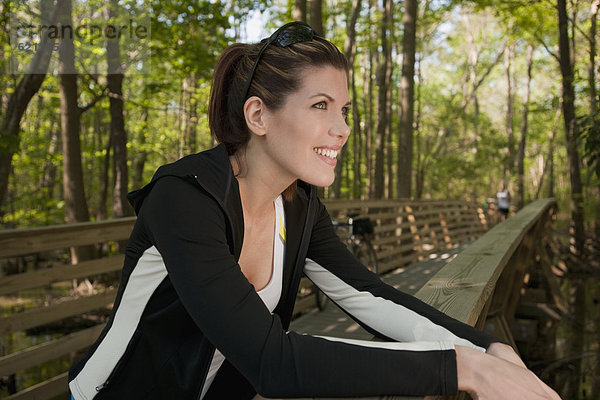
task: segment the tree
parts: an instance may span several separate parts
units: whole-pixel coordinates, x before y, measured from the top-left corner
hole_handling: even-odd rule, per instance
[[[523,106],[522,122],[520,131],[521,137],[519,145],[518,157],[517,164],[518,162],[517,175],[518,173],[517,182],[518,189],[517,192],[517,208],[520,209],[524,207],[524,166],[528,120],[529,106],[531,91],[532,66],[533,62],[533,45],[530,43],[527,48],[527,75],[525,87],[525,96]]]
[[[357,157],[358,150],[357,145],[360,140],[360,114],[358,106],[356,91],[354,64],[356,48],[356,24],[362,4],[361,0],[353,0],[350,18],[346,26],[346,39],[344,43],[344,54],[350,65],[349,78],[349,85],[351,89],[354,100],[352,104],[353,130],[353,142],[355,146],[353,150],[355,154],[355,161],[361,157]],[[340,198],[342,182],[342,176],[344,161],[348,151],[348,146],[344,146],[338,158],[338,162],[335,169],[335,179],[333,185],[333,198]],[[355,171],[361,167],[355,163],[354,167]],[[354,179],[355,184],[358,179]],[[353,190],[354,194],[357,191]]]
[[[403,23],[404,29],[402,51],[402,70],[401,81],[400,102],[401,114],[399,124],[399,138],[398,151],[397,196],[401,198],[411,198],[412,189],[413,136],[414,108],[414,71],[416,47],[416,36],[418,9],[418,4],[416,0],[405,0],[404,5]]]
[[[299,21],[306,22],[307,18],[306,19],[307,9],[307,0],[295,0],[294,7],[292,14],[294,20]]]
[[[30,101],[39,90],[46,76],[55,41],[50,35],[42,35],[39,50],[35,55],[28,69],[28,73],[24,74],[9,98],[6,111],[2,119],[0,127],[0,208],[4,201],[6,194],[13,155],[19,150],[19,132],[21,121]],[[54,6],[52,0],[44,0],[40,2],[41,8],[41,24],[47,26],[56,23],[59,9],[58,4]]]
[[[115,39],[107,38],[106,43],[107,77],[106,76],[110,109],[110,143],[112,144],[113,152],[114,185],[113,196],[113,217],[116,218],[133,215],[133,210],[127,201],[128,185],[127,150],[127,133],[125,129],[125,122],[123,112],[123,94],[122,85],[124,77],[121,62],[121,57],[119,43],[119,36]],[[111,0],[105,6],[105,16],[110,21],[117,21],[118,17],[118,4],[117,0]]]
[[[575,106],[574,75],[571,60],[570,42],[568,31],[568,18],[566,6],[566,0],[557,0],[557,4],[559,31],[559,57],[562,80],[562,106],[571,189],[571,216],[573,248],[574,256],[578,258],[583,255],[585,236],[584,230],[583,197],[578,150],[576,144],[577,128],[575,116]],[[574,297],[572,303],[574,319],[585,326],[586,285],[584,279],[574,277],[571,281],[574,292]],[[581,375],[581,360],[574,362],[574,368],[567,398],[578,398]],[[579,354],[583,353],[584,340],[582,330],[574,330],[573,336],[570,341],[572,354]],[[570,266],[571,272],[577,272],[578,266],[574,262]]]
[[[63,190],[65,205],[65,219],[67,223],[84,222],[89,220],[89,211],[85,194],[85,189],[81,153],[80,124],[81,114],[90,108],[105,95],[100,95],[84,108],[78,106],[78,75],[75,68],[75,50],[73,36],[68,34],[61,38],[61,43],[59,49],[59,78],[61,130],[63,161]],[[60,10],[59,19],[60,27],[73,26],[72,19],[72,0],[59,0],[56,7]],[[92,258],[94,252],[91,246],[70,249],[73,264]]]
[[[389,116],[388,105],[389,78],[390,74],[390,63],[391,51],[390,53],[389,24],[391,18],[392,0],[383,0],[383,14],[381,24],[380,36],[381,40],[381,54],[380,52],[376,78],[378,89],[377,114],[376,153],[374,178],[375,182],[374,191],[374,197],[379,199],[384,197],[385,192],[385,174],[384,170],[385,160],[385,150],[386,136],[388,128],[388,120]]]
[[[322,0],[310,0],[310,24],[314,31],[323,36],[324,35],[323,16],[323,4]]]
[[[506,161],[504,168],[504,176],[511,176],[514,166],[514,123],[513,100],[511,71],[512,55],[514,47],[510,44],[505,51],[505,69],[507,88],[507,103],[506,120],[507,146],[505,152]]]

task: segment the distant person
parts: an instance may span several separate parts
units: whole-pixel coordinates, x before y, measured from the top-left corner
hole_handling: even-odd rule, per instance
[[[500,183],[498,192],[497,193],[497,205],[501,221],[504,221],[507,217],[509,213],[510,204],[511,200],[511,196],[510,193],[506,187],[506,183],[504,179]]]

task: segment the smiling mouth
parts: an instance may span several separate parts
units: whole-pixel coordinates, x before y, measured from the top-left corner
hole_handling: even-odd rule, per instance
[[[313,148],[313,151],[318,154],[332,159],[336,159],[338,152],[337,150],[328,149],[324,148],[315,148],[317,147]]]

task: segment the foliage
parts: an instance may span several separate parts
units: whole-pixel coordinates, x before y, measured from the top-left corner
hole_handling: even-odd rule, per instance
[[[513,49],[512,66],[514,129],[517,140],[522,117],[523,89],[525,77],[525,50],[529,42],[535,45],[530,119],[525,161],[526,179],[525,200],[532,200],[539,188],[544,196],[550,182],[545,168],[549,153],[553,148],[555,164],[555,192],[561,204],[569,204],[569,191],[561,125],[556,123],[557,98],[560,94],[559,72],[553,54],[558,39],[552,2],[513,1],[509,2],[428,0],[419,3],[417,46],[414,167],[421,170],[422,196],[428,198],[465,198],[479,202],[494,194],[506,159],[506,86],[502,50],[509,45]],[[134,63],[128,64],[123,85],[131,189],[144,185],[161,164],[174,161],[188,150],[181,147],[184,122],[193,117],[196,152],[212,146],[206,114],[213,65],[220,52],[239,37],[244,28],[256,23],[250,15],[267,15],[266,33],[292,17],[293,0],[228,2],[208,0],[197,2],[154,0],[136,8],[140,3],[124,0],[119,3],[126,17],[149,20],[151,25],[151,57],[142,69]],[[59,140],[52,153],[50,135],[60,129],[58,76],[50,75],[30,105],[22,123],[20,147],[14,158],[7,201],[2,206],[2,224],[7,228],[59,223],[63,220],[62,177],[62,160]],[[381,12],[377,2],[364,0],[358,20],[356,36],[355,83],[360,126],[351,128],[358,133],[350,138],[343,168],[341,196],[368,198],[373,176],[366,166],[373,165],[377,109],[375,76],[381,43],[379,32]],[[104,217],[99,214],[103,200],[110,216],[112,189],[111,153],[107,151],[110,119],[107,98],[103,99],[82,115],[81,134],[86,194],[93,218]],[[394,4],[393,82],[390,86],[392,117],[388,154],[395,163],[398,141],[400,58],[402,38],[402,5]],[[342,49],[352,8],[352,0],[329,0],[324,6],[326,36]],[[598,118],[580,117],[580,146],[589,169],[598,171]],[[584,76],[587,46],[584,35],[578,34],[575,39],[578,45],[575,53],[579,115],[585,115],[586,82]],[[107,85],[103,73],[79,75],[80,107],[88,104]],[[78,47],[85,71],[93,72],[97,64],[103,62],[103,44],[97,42],[96,47]],[[100,18],[101,1],[77,3],[74,19]],[[4,73],[0,78],[3,112],[16,81]],[[57,175],[51,186],[41,187],[44,176],[52,166]],[[577,22],[580,32],[588,29],[585,10],[583,6]],[[105,200],[100,198],[106,164],[108,167],[108,192]],[[506,177],[513,192],[516,176]],[[370,154],[366,154],[367,134],[370,138]],[[184,91],[186,81],[194,84]],[[7,60],[4,55],[0,60],[6,67]]]

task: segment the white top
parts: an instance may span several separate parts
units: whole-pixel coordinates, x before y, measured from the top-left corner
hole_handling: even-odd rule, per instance
[[[275,201],[275,228],[273,252],[273,268],[270,281],[266,286],[257,293],[265,304],[268,310],[272,313],[280,300],[282,289],[282,282],[284,255],[286,235],[285,218],[282,196],[280,194]],[[218,370],[226,359],[217,348],[214,354],[200,399],[204,397],[215,377]]]
[[[497,194],[498,204],[498,208],[504,209],[508,209],[510,207],[510,203],[508,197],[508,190],[506,189],[503,191],[498,191]]]

